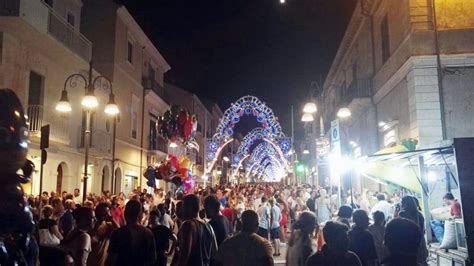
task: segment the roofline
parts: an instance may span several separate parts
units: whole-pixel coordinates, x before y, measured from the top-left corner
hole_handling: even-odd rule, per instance
[[[129,26],[131,26],[134,33],[138,33],[139,36],[136,36],[145,44],[145,48],[150,54],[159,64],[158,68],[162,70],[164,74],[172,68],[170,66],[148,37],[137,23],[130,13],[128,11],[125,6],[121,5],[117,10],[118,16],[125,20],[126,24]]]

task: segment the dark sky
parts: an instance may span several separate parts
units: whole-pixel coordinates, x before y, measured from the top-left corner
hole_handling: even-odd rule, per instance
[[[295,105],[295,121],[299,121],[302,105],[308,95],[309,82],[324,79],[352,13],[356,0],[286,0],[286,4],[281,4],[278,0],[121,0],[135,18],[170,65],[171,69],[165,76],[165,80],[219,104],[224,111],[230,103],[247,94],[256,96],[267,103],[276,113],[287,135],[290,135],[290,106]],[[296,130],[300,132],[302,124],[295,123]]]

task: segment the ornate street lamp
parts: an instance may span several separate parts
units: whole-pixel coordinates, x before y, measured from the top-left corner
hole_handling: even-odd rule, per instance
[[[310,113],[310,114],[318,112],[317,111],[317,105],[313,102],[309,102],[305,104],[303,110],[304,113]]]
[[[312,114],[308,113],[304,113],[301,119],[302,122],[310,122],[314,121],[314,118]]]
[[[114,97],[112,83],[109,79],[104,76],[97,76],[92,81],[92,62],[90,62],[89,67],[88,77],[78,73],[68,76],[66,80],[62,91],[60,100],[56,106],[56,110],[60,112],[71,112],[72,110],[67,93],[67,89],[68,85],[73,88],[77,86],[77,82],[73,78],[81,78],[84,82],[84,88],[86,92],[81,102],[84,110],[86,110],[86,123],[84,131],[85,162],[84,165],[83,190],[83,201],[86,201],[87,195],[88,164],[90,137],[91,110],[95,108],[99,105],[98,101],[94,94],[96,82],[100,79],[105,80],[107,87],[110,88],[109,100],[104,110],[108,115],[115,116],[119,114],[119,109],[115,102]],[[114,162],[112,162],[112,171],[115,171],[114,166]]]
[[[345,107],[341,108],[340,108],[337,114],[337,117],[342,118],[346,118],[351,116],[351,112],[349,108]]]

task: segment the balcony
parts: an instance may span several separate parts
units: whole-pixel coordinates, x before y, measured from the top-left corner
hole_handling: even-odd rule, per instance
[[[168,143],[166,139],[160,136],[156,136],[154,137],[150,135],[149,138],[149,145],[148,149],[151,151],[160,151],[167,154],[168,152]]]
[[[343,105],[347,105],[351,103],[353,99],[360,98],[368,98],[372,96],[371,94],[372,90],[372,79],[356,79],[346,88],[342,90],[341,101]]]
[[[91,131],[90,148],[90,152],[96,154],[110,154],[112,149],[112,134],[102,130],[92,128]],[[82,126],[78,128],[80,133],[79,136],[78,147],[81,151],[85,148],[84,145],[85,144],[84,127]]]
[[[69,120],[67,115],[57,113],[53,110],[46,109],[41,105],[28,105],[27,112],[29,124],[29,129],[30,135],[33,139],[36,137],[40,138],[40,133],[41,127],[47,124],[50,124],[50,140],[53,141],[63,143],[68,145],[70,141],[69,136]]]
[[[16,16],[20,17],[41,33],[48,34],[76,54],[85,60],[90,61],[92,53],[92,43],[76,29],[72,26],[62,17],[41,0],[6,0],[5,3],[0,4],[0,16]]]
[[[165,94],[164,87],[163,87],[153,79],[152,79],[148,77],[142,77],[142,85],[145,89],[154,91],[158,96],[164,100],[165,100]]]
[[[48,16],[48,33],[57,40],[62,43],[75,53],[87,61],[91,60],[92,45],[90,41],[62,18],[53,11],[49,9]]]

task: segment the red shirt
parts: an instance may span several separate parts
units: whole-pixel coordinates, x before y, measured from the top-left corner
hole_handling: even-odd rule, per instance
[[[456,217],[462,217],[461,206],[457,200],[453,200],[455,201],[451,204],[450,211],[451,216]]]

